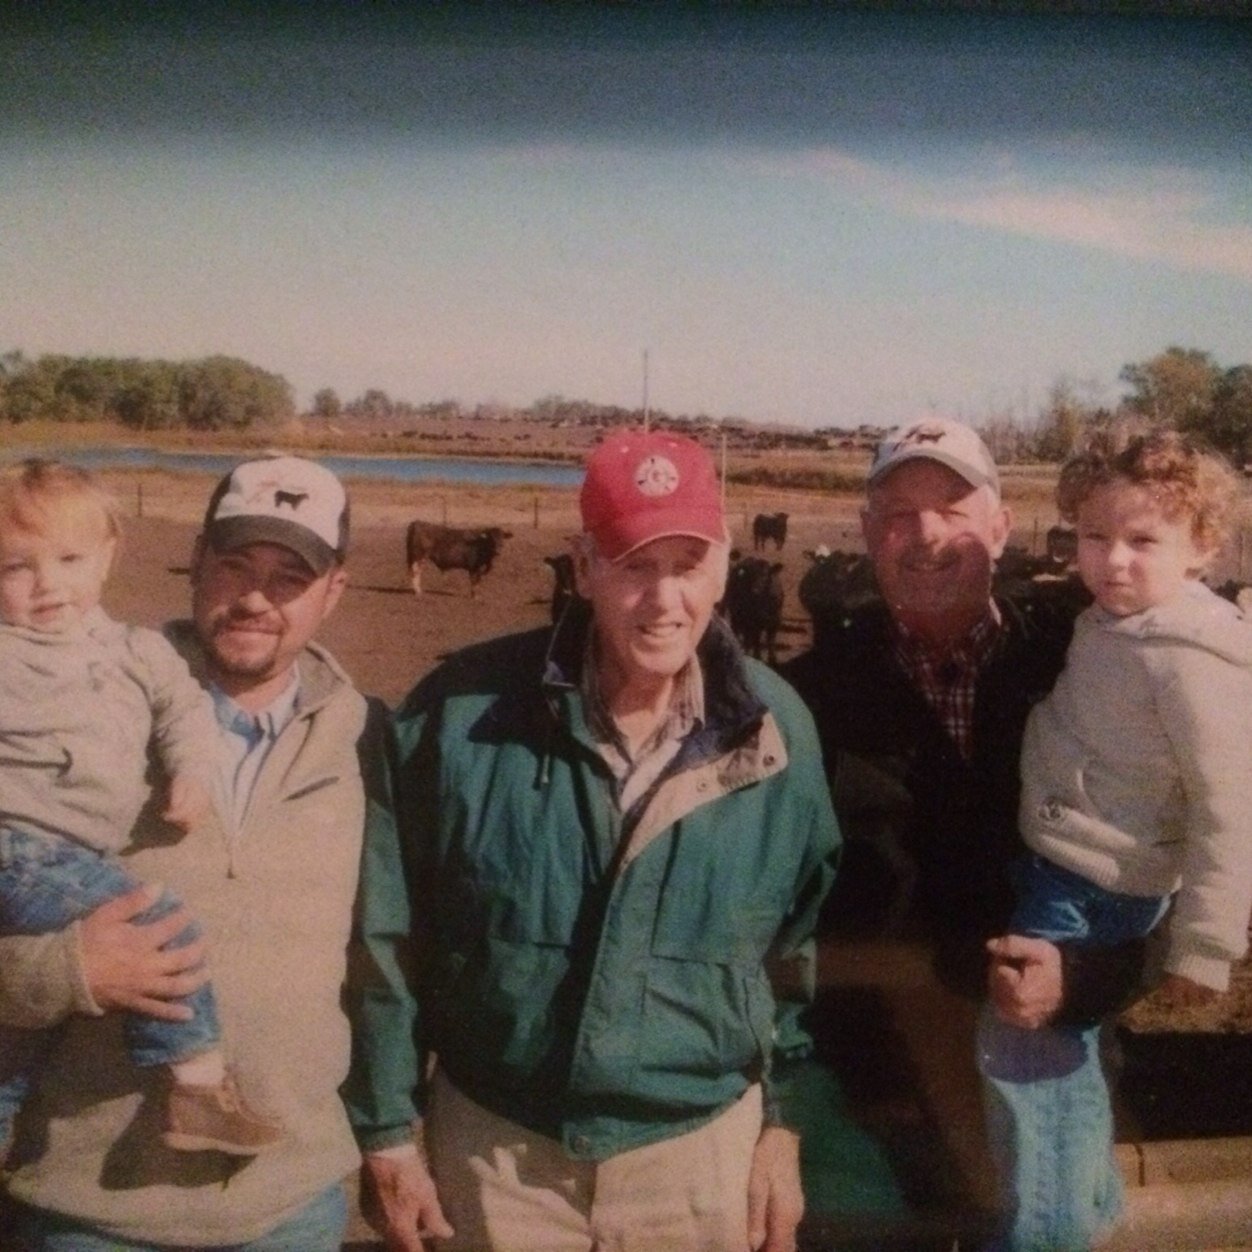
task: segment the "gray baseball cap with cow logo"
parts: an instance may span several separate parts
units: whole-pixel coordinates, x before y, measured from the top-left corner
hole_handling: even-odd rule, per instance
[[[280,544],[299,555],[319,577],[346,557],[349,527],[349,505],[344,486],[331,471],[313,461],[289,455],[272,455],[241,463],[219,482],[209,502],[204,521],[204,536],[216,551],[229,551],[256,543]]]
[[[1000,491],[999,475],[993,457],[983,440],[973,428],[952,419],[941,417],[925,417],[892,430],[877,446],[868,476],[868,483],[872,485],[902,463],[917,459],[929,459],[946,466],[975,487],[988,486],[998,495]]]

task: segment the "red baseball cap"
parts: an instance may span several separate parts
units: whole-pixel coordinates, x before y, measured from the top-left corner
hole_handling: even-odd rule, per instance
[[[592,536],[601,555],[614,562],[642,545],[665,536],[686,535],[721,544],[728,541],[721,487],[712,457],[705,448],[693,440],[664,431],[611,433],[589,456],[579,498],[583,529]]]

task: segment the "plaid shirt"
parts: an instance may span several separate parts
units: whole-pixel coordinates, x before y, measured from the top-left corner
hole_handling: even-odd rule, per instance
[[[940,652],[929,647],[917,636],[892,620],[892,641],[895,657],[916,688],[920,691],[966,760],[972,753],[973,715],[978,677],[993,649],[1001,628],[1000,616],[994,604],[990,604],[986,615],[954,646]]]

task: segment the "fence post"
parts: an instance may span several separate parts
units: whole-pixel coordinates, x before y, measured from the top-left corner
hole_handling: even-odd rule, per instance
[[[537,530],[539,527],[539,496],[536,494],[533,498],[533,528]]]
[[[143,479],[138,479],[136,485],[136,513],[137,517],[142,518],[144,514],[143,485]]]

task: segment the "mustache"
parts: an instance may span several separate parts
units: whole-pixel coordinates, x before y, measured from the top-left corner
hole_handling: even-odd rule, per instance
[[[272,621],[267,614],[253,614],[244,610],[230,609],[213,625],[212,632],[215,635],[237,626],[245,625],[252,629],[264,633],[281,634],[281,627]]]

